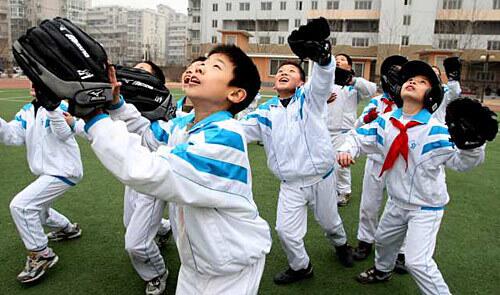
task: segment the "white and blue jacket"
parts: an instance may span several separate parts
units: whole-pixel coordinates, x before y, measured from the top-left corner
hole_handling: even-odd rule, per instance
[[[341,133],[343,133],[354,128],[355,123],[357,116],[357,104],[363,99],[371,97],[376,93],[376,84],[364,79],[365,78],[356,77],[353,85],[345,86],[344,87],[334,84],[333,83],[330,93],[326,96],[329,97],[331,93],[336,93],[337,97],[334,101],[328,104],[328,116],[327,125],[331,136],[335,136]]]
[[[286,108],[280,103],[279,98],[275,97],[260,105],[257,110],[248,114],[240,121],[245,132],[247,141],[262,141],[267,157],[268,168],[283,182],[296,182],[300,185],[306,186],[318,182],[326,175],[330,173],[334,166],[334,156],[333,149],[326,126],[326,118],[327,110],[326,101],[330,92],[332,80],[335,68],[335,61],[329,65],[322,67],[314,63],[310,80],[297,90]]]
[[[194,119],[194,114],[164,122],[157,122],[145,127],[138,119],[136,127],[144,136],[129,133],[125,121],[113,121],[106,115],[96,116],[85,125],[91,139],[91,146],[102,163],[108,169],[122,182],[137,191],[170,202],[170,218],[173,224],[174,235],[182,264],[202,274],[213,275],[222,275],[233,274],[263,258],[270,251],[271,241],[270,230],[267,222],[260,217],[252,193],[252,179],[244,133],[239,123],[233,119],[229,112],[222,111],[213,114],[189,128]],[[121,103],[117,109],[126,108],[131,105]],[[129,114],[138,111],[132,105]],[[157,149],[150,145],[156,139]]]
[[[0,140],[3,144],[16,146],[25,145],[27,152],[27,158],[30,170],[35,175],[50,175],[58,177],[69,184],[75,184],[65,178],[73,178],[78,179],[83,176],[83,169],[78,145],[74,137],[74,131],[68,126],[61,112],[67,111],[67,106],[66,102],[61,102],[61,104],[55,111],[48,111],[40,106],[36,111],[36,117],[34,104],[30,103],[23,106],[21,110],[16,114],[15,119],[8,123],[0,117]]]
[[[449,103],[457,98],[461,95],[461,90],[460,83],[457,81],[449,81],[447,84],[443,85],[443,89],[444,93],[443,100],[437,110],[433,113],[433,117],[437,119],[440,123],[444,124],[445,122],[446,109]]]
[[[359,118],[357,119],[354,128],[358,128],[365,124],[363,120],[364,116],[374,107],[379,116],[383,114],[385,110],[388,106],[381,98],[386,98],[392,100],[387,93],[384,93],[371,99],[363,110]],[[368,154],[367,157],[379,163],[383,164],[384,158],[379,154]],[[392,104],[392,112],[398,108],[396,104]]]
[[[438,122],[427,110],[424,109],[410,119],[423,124],[407,129],[409,148],[408,167],[406,171],[406,163],[400,155],[392,168],[384,172],[386,176],[386,184],[388,195],[395,204],[404,209],[413,210],[424,209],[441,209],[449,202],[444,170],[445,166],[457,171],[463,171],[473,168],[484,161],[484,146],[469,150],[459,150],[449,141],[450,137],[446,126]],[[394,139],[399,134],[399,130],[388,119],[392,117],[401,121],[402,109],[398,109],[393,112],[381,115],[374,121],[348,133],[346,142],[338,151],[350,152],[354,158],[362,154],[371,154],[376,153],[381,155],[385,158]]]

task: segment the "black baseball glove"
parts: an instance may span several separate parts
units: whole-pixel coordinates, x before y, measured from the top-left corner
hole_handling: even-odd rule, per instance
[[[298,30],[293,30],[288,38],[288,42],[291,49],[301,60],[309,58],[321,65],[327,65],[331,60],[331,44],[329,40],[327,40],[330,34],[329,26],[327,20],[321,17],[308,22],[308,24],[300,26]]]
[[[341,86],[346,86],[351,84],[352,82],[353,76],[353,72],[348,70],[343,69],[338,67],[336,67],[335,72],[335,84]]]
[[[32,82],[35,88],[40,92],[37,97],[41,105],[48,109],[54,109],[62,99],[69,99],[69,113],[80,117],[87,115],[97,108],[103,108],[112,100],[111,89],[109,82],[107,70],[107,55],[100,43],[95,40],[67,19],[57,17],[51,20],[43,20],[39,26],[31,28],[13,44],[13,55],[19,65]]]
[[[454,142],[457,148],[465,150],[482,146],[487,140],[492,141],[498,132],[498,126],[497,115],[488,108],[482,105],[479,101],[466,98],[459,98],[451,102],[447,107],[445,119],[448,127],[452,142]]]
[[[443,62],[443,67],[444,65],[446,75],[449,80],[460,81],[461,71],[461,62],[459,58],[460,57],[447,57]]]
[[[139,112],[145,117],[151,121],[160,120],[168,120],[175,117],[175,112],[176,110],[171,93],[159,79],[148,72],[140,69],[117,65],[116,68],[116,76],[118,81],[121,82],[120,92],[123,96],[126,102],[135,105]]]

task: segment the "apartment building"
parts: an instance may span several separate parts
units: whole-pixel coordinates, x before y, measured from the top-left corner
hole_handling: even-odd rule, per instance
[[[314,0],[263,0],[259,1],[241,0],[236,1],[224,0],[188,0],[188,54],[192,57],[205,53],[210,47],[224,39],[231,43],[236,37],[227,37],[234,33],[241,36],[238,32],[246,32],[248,39],[248,54],[266,59],[259,68],[263,81],[269,83],[272,79],[276,68],[282,61],[294,57],[286,44],[286,39],[290,32],[310,19],[322,16],[329,20],[331,32],[330,38],[336,53],[344,52],[353,56],[355,70],[357,74],[373,80],[378,80],[378,69],[382,60],[391,54],[401,54],[413,59],[418,58],[440,66],[444,58],[453,55],[460,55],[466,62],[464,77],[472,84],[490,82],[494,83],[500,81],[500,51],[500,0]]]
[[[176,13],[170,21],[168,30],[167,45],[167,63],[174,65],[185,65],[187,61],[186,50],[187,42],[187,16],[184,14]]]

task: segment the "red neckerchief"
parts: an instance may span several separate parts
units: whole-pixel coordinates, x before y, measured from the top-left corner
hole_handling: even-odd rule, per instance
[[[404,125],[399,121],[391,116],[390,120],[393,125],[401,131],[396,137],[391,145],[388,153],[385,160],[381,171],[379,177],[387,170],[391,169],[399,155],[401,154],[406,163],[406,170],[408,167],[408,140],[407,129],[422,124],[416,121],[411,121]]]
[[[382,97],[381,100],[383,102],[387,105],[383,112],[384,113],[386,113],[392,111],[392,106],[395,104],[394,101],[388,99],[384,97]]]

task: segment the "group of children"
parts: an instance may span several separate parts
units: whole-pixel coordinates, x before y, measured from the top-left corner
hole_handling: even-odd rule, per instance
[[[288,284],[313,276],[313,266],[302,241],[307,231],[307,206],[311,209],[342,266],[352,267],[355,260],[367,259],[375,243],[375,262],[373,267],[361,273],[356,279],[363,284],[389,280],[400,252],[405,254],[404,266],[413,277],[423,294],[450,294],[449,290],[432,257],[444,208],[449,199],[446,189],[444,166],[461,171],[480,165],[484,158],[484,147],[460,151],[450,142],[447,127],[435,115],[443,106],[440,79],[427,63],[391,56],[382,63],[381,76],[383,94],[373,99],[356,121],[356,110],[359,100],[375,95],[376,84],[355,76],[345,85],[335,85],[336,66],[352,72],[352,59],[342,53],[322,65],[314,63],[308,82],[301,66],[293,61],[282,64],[276,73],[274,88],[278,94],[237,120],[233,117],[247,108],[258,94],[260,87],[259,73],[251,59],[237,46],[223,45],[212,49],[206,58],[195,60],[182,75],[185,97],[177,103],[177,117],[168,121],[150,121],[142,116],[138,109],[121,98],[113,66],[109,73],[114,95],[113,103],[105,110],[99,109],[85,118],[84,134],[101,163],[121,182],[126,185],[124,215],[126,248],[139,275],[147,282],[146,294],[164,293],[168,271],[153,239],[162,226],[161,215],[167,201],[172,229],[181,262],[176,294],[257,294],[267,255],[271,246],[271,233],[268,223],[260,217],[252,192],[252,178],[247,147],[248,142],[258,141],[263,144],[269,168],[281,183],[277,203],[276,231],[288,261],[288,267],[274,277],[275,284]],[[56,110],[46,110],[38,105],[36,98],[7,123],[0,118],[0,140],[6,144],[27,146],[28,160],[32,172],[40,177],[11,201],[11,213],[29,254],[25,269],[17,278],[24,283],[35,281],[57,262],[57,256],[47,245],[49,240],[71,239],[81,236],[81,228],[50,207],[52,202],[82,178],[82,167],[78,148],[74,136],[82,122],[68,116],[63,102]],[[349,167],[360,154],[367,154],[356,249],[350,247],[337,206],[347,204],[351,193]],[[458,81],[451,81],[444,102],[452,100],[459,91]],[[378,215],[385,187],[389,197],[379,222]],[[57,230],[45,236],[42,225],[52,227]]]

